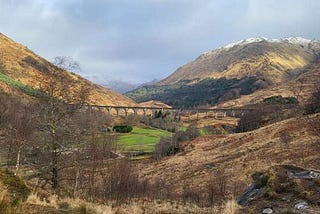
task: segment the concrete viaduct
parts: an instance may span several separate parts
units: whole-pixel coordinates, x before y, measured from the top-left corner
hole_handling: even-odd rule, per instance
[[[150,115],[155,117],[156,112],[162,111],[162,114],[170,113],[170,115],[178,116],[195,114],[197,119],[199,119],[199,113],[205,113],[206,117],[210,113],[214,115],[217,118],[225,117],[227,116],[234,117],[238,117],[252,110],[253,109],[230,108],[178,108],[156,107],[151,107],[129,106],[108,106],[92,105],[88,105],[87,108],[94,110],[105,111],[108,115],[112,116],[111,112],[113,111],[118,118],[121,112],[126,118],[130,114],[137,115],[140,113],[145,116]]]

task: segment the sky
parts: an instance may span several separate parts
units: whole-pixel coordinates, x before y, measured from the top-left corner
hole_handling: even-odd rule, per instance
[[[102,84],[115,80],[139,84],[153,80],[165,78],[172,73],[179,67],[194,59],[202,53],[246,38],[261,36],[269,38],[279,38],[297,36],[309,39],[320,39],[320,0],[315,0],[0,0],[0,32],[20,43],[50,61],[57,56],[68,56],[80,63],[81,69],[78,73],[82,76],[96,83]]]

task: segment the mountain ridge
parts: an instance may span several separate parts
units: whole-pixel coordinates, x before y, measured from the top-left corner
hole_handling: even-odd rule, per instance
[[[318,64],[320,56],[320,40],[309,40],[298,37],[290,37],[282,39],[267,39],[263,37],[242,40],[202,54],[194,60],[182,66],[170,75],[152,86],[141,87],[125,94],[139,102],[151,100],[158,100],[166,103],[174,107],[189,106],[194,102],[198,105],[203,105],[207,104],[214,105],[231,100],[240,98],[244,95],[254,94],[256,91],[263,90],[290,82],[294,82],[300,75],[307,71],[308,66],[312,64]],[[201,100],[197,99],[202,96]]]
[[[104,105],[119,105],[134,106],[138,104],[131,99],[113,91],[93,83],[88,80],[81,77],[81,76],[63,69],[59,68],[21,44],[17,43],[5,35],[0,32],[0,62],[1,66],[0,71],[4,78],[7,78],[7,82],[2,81],[0,85],[1,89],[11,93],[15,93],[20,96],[26,96],[22,92],[8,83],[8,81],[14,82],[17,84],[31,88],[31,90],[39,90],[41,83],[50,77],[52,77],[52,73],[58,73],[68,80],[70,84],[74,84],[71,86],[77,87],[77,84],[83,84],[89,88],[89,96],[88,100],[89,104]]]
[[[197,78],[203,79],[206,78],[219,78],[226,75],[226,73],[233,73],[229,71],[237,66],[243,66],[244,68],[248,68],[248,64],[251,66],[258,61],[270,60],[275,62],[275,66],[283,67],[281,70],[301,68],[311,62],[315,61],[320,55],[320,40],[309,40],[298,37],[290,37],[282,39],[269,39],[262,37],[258,37],[256,38],[251,38],[242,40],[204,53],[192,61],[187,63],[179,68],[173,73],[166,78],[155,84],[158,85],[163,85],[175,83],[179,81],[188,79],[191,80]],[[241,64],[241,60],[245,58],[255,61],[253,63],[247,62]],[[293,60],[288,58],[287,56],[282,56],[287,53],[290,53]],[[227,76],[239,77],[239,75],[229,74]],[[218,74],[222,72],[224,74]]]

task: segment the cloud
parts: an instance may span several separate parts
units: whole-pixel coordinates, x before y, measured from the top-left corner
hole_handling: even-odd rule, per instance
[[[284,0],[280,1],[272,0],[265,1],[257,0],[189,0],[141,0],[137,1],[127,0],[49,0],[0,0],[0,31],[50,60],[54,57],[63,55],[71,56],[81,64],[83,70],[80,74],[96,82],[102,83],[110,79],[126,80],[136,83],[140,83],[157,78],[162,78],[170,74],[178,67],[197,57],[201,53],[247,37],[260,36],[275,38],[290,36],[301,36],[309,38],[320,38],[320,26],[316,23],[320,18],[320,0]]]

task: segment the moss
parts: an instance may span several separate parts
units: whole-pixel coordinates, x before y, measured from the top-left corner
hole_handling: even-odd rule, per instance
[[[7,186],[10,199],[11,202],[10,203],[15,206],[19,204],[27,199],[31,191],[30,190],[25,184],[22,179],[18,178],[20,177],[15,176],[13,172],[7,169],[3,170],[4,169],[0,169],[0,181],[3,185]]]
[[[294,97],[282,97],[281,95],[279,96],[272,96],[264,99],[263,102],[263,103],[276,104],[297,104],[298,102],[298,100]]]
[[[254,182],[256,188],[260,189],[267,186],[269,179],[269,175],[265,174],[264,174],[261,172],[256,172],[251,175],[253,176],[251,176]]]
[[[32,96],[39,96],[40,92],[31,87],[24,84],[11,78],[5,74],[1,72],[1,68],[0,71],[0,80],[8,85],[16,88],[19,89],[25,93]]]

